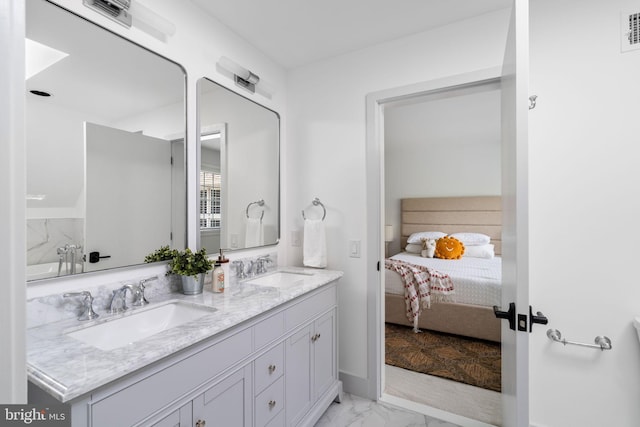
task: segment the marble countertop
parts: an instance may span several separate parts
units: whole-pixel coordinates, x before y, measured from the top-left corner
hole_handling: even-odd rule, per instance
[[[322,286],[339,279],[343,273],[338,271],[297,268],[283,268],[278,271],[300,272],[310,274],[300,284],[284,289],[249,284],[250,280],[231,286],[222,293],[215,293],[205,290],[202,294],[191,296],[173,293],[154,298],[147,307],[170,300],[187,301],[213,307],[218,310],[198,319],[162,332],[128,345],[108,351],[104,351],[66,335],[69,331],[129,315],[135,313],[136,309],[130,309],[123,314],[113,315],[101,312],[99,319],[92,321],[65,320],[27,329],[27,363],[28,379],[61,402],[67,402],[88,393],[105,384],[123,377],[165,357],[218,334]]]

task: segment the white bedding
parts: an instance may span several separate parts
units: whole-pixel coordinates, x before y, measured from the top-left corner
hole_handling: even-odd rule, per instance
[[[491,307],[495,305],[501,305],[501,257],[495,257],[491,259],[466,257],[456,260],[449,260],[434,258],[425,258],[418,255],[405,252],[390,257],[393,259],[433,268],[442,273],[448,274],[453,282],[455,291],[454,298],[456,303],[470,304]],[[385,289],[387,293],[404,295],[404,287],[399,274],[389,270],[385,270]]]

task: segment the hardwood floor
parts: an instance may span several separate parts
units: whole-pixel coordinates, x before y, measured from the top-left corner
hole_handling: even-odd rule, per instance
[[[414,372],[392,366],[385,365],[385,393],[394,396],[439,409],[496,426],[502,426],[502,409],[500,393],[432,376]]]

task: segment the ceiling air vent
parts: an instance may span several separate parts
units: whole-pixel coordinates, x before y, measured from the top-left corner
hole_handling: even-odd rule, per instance
[[[624,52],[632,50],[640,49],[640,12],[630,13],[623,13],[621,15],[621,28],[622,34],[621,47],[621,51]]]

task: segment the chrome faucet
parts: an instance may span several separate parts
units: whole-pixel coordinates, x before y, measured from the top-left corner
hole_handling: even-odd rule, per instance
[[[91,320],[96,318],[100,316],[93,310],[92,304],[93,302],[93,297],[89,291],[83,291],[79,292],[72,292],[63,294],[63,297],[68,298],[66,297],[84,296],[83,305],[83,310],[82,314],[78,318],[78,320]]]
[[[135,291],[133,286],[129,284],[125,284],[120,289],[114,290],[111,302],[108,310],[112,313],[119,313],[123,312],[127,310],[126,301],[126,291],[129,290],[133,294]]]
[[[151,281],[157,280],[157,276],[144,279],[140,280],[139,285],[132,290],[134,300],[133,298],[132,306],[143,306],[149,304],[145,296],[144,292],[146,287],[145,284]]]
[[[256,262],[256,274],[262,274],[267,272],[267,265],[273,263],[273,261],[270,257],[269,255],[265,255],[259,257]]]
[[[245,272],[244,277],[253,277],[255,273],[254,270],[255,265],[256,267],[256,261],[252,260],[249,260],[248,263],[249,264],[245,266]]]
[[[235,269],[236,274],[236,278],[240,280],[246,278],[244,262],[241,260],[237,260],[232,262],[232,265]]]

